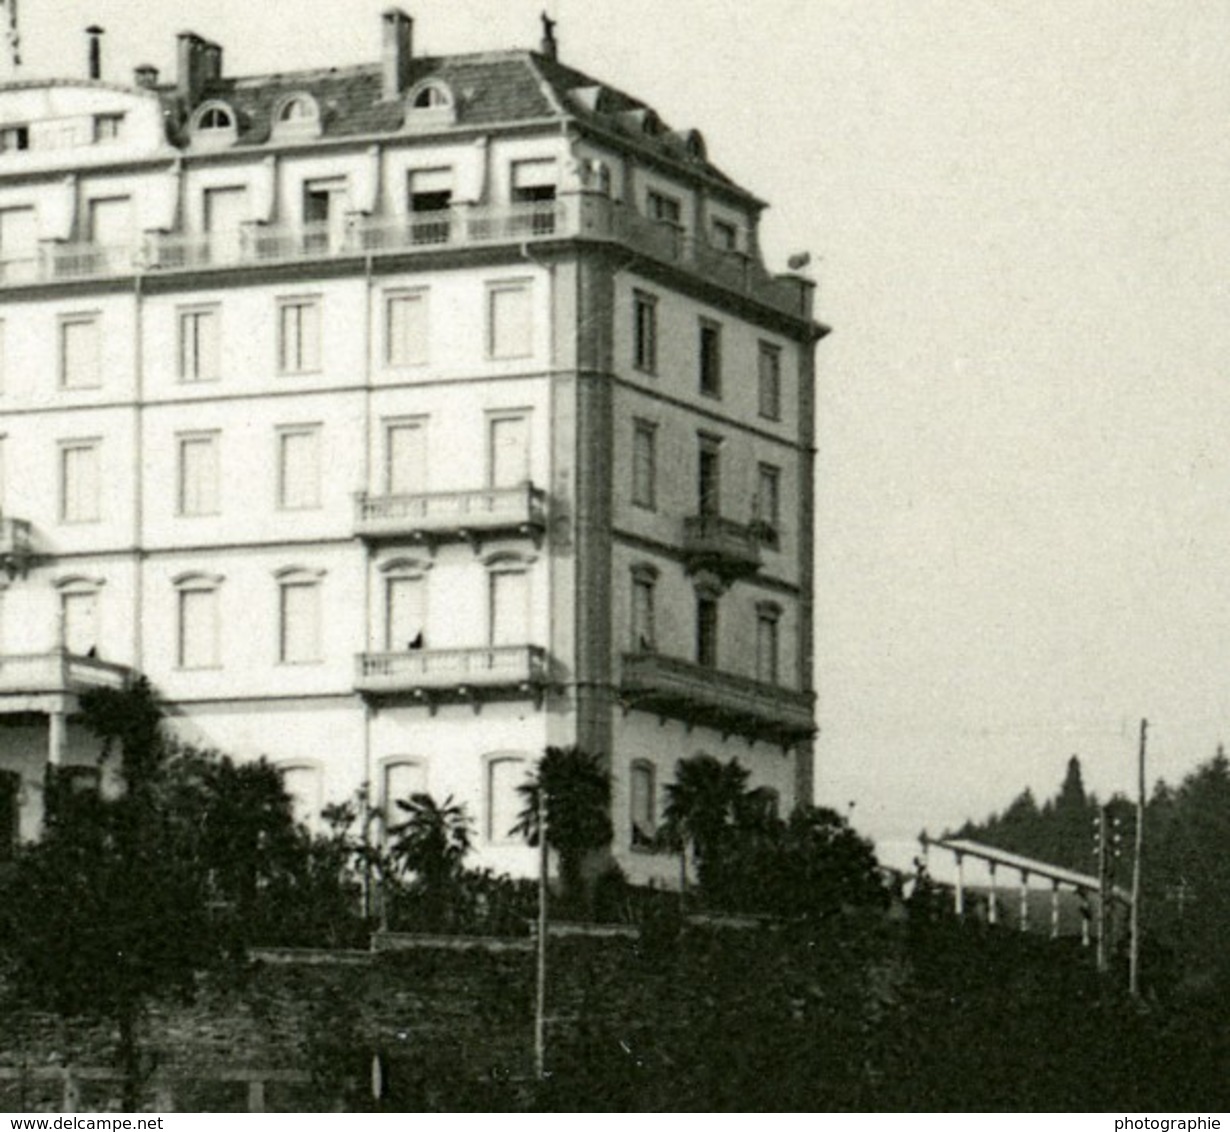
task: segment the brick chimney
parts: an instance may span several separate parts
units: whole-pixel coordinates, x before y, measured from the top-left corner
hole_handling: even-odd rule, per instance
[[[158,82],[159,70],[151,64],[140,64],[134,70],[134,83],[138,88],[147,89],[156,88]]]
[[[88,39],[88,77],[92,80],[101,80],[101,38],[104,33],[104,29],[96,24],[85,28]]]
[[[193,32],[187,31],[177,35],[177,57],[176,88],[178,96],[190,107],[195,106],[199,100],[205,84],[206,74],[206,56],[207,42]]]
[[[223,48],[217,43],[210,41],[206,41],[203,46],[203,59],[204,81],[206,85],[222,78],[223,56]]]
[[[409,86],[413,40],[413,20],[402,10],[390,7],[382,15],[382,96],[386,99],[396,99],[405,93]]]

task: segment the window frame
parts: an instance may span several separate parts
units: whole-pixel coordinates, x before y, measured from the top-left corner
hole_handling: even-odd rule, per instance
[[[722,324],[716,320],[702,316],[698,322],[698,387],[700,395],[711,399],[720,400],[723,394],[722,365]]]
[[[176,309],[177,344],[177,383],[188,385],[215,383],[220,380],[221,344],[221,303],[183,305]],[[191,339],[193,347],[191,353],[192,365],[188,364],[189,325],[192,329]],[[212,334],[212,342],[202,349],[202,339]],[[211,328],[203,335],[200,329],[203,325]]]
[[[757,468],[755,519],[758,525],[760,538],[763,543],[773,549],[779,548],[781,541],[781,494],[782,470],[780,466],[759,460]],[[768,483],[773,486],[767,494],[764,489]]]
[[[629,613],[630,648],[636,654],[657,652],[657,616],[656,609],[657,601],[656,588],[660,573],[654,565],[642,563],[630,568]],[[642,611],[639,594],[647,594],[647,600]]]
[[[59,441],[57,445],[58,473],[58,510],[60,523],[75,525],[101,522],[101,501],[101,438],[76,438]],[[75,514],[75,508],[70,507],[68,463],[68,454],[75,451],[91,451],[94,457],[93,482],[91,496],[92,506],[86,509],[90,514]],[[73,492],[71,497],[76,498],[78,492]]]
[[[276,447],[276,510],[280,512],[302,512],[320,510],[323,506],[322,480],[323,476],[322,458],[323,450],[322,438],[323,426],[317,423],[279,425],[275,427]],[[288,438],[313,437],[315,448],[315,472],[311,502],[299,503],[288,502],[288,482],[286,460],[286,442]]]
[[[384,297],[384,364],[386,369],[396,369],[421,367],[430,363],[430,316],[429,287],[407,288],[386,291]],[[409,340],[404,324],[401,329],[402,356],[395,356],[394,310],[404,304],[418,308],[422,325],[421,350],[417,351],[404,349]]]
[[[220,484],[221,480],[220,455],[220,429],[181,432],[176,434],[176,516],[188,518],[215,516],[220,515]],[[211,505],[201,509],[189,508],[184,454],[188,445],[207,443],[213,454],[212,482],[207,491]]]
[[[631,459],[632,469],[631,502],[636,507],[652,512],[657,511],[657,441],[658,423],[642,418],[634,418]],[[647,459],[646,469],[642,477],[642,456]]]
[[[323,325],[322,297],[318,295],[278,297],[277,301],[277,372],[279,376],[295,376],[319,374],[323,371]],[[298,312],[295,327],[288,328],[287,317],[293,311]],[[312,324],[305,324],[305,312],[311,312]],[[295,348],[293,359],[290,349],[292,328]]]
[[[633,851],[652,852],[656,846],[659,821],[658,804],[657,767],[650,759],[636,758],[629,763],[628,796],[629,845]],[[636,782],[638,774],[646,777],[648,782],[646,797],[648,805],[648,829],[641,830],[638,823]]]
[[[782,421],[782,348],[776,344],[762,340],[758,344],[757,401],[758,415],[763,419],[778,422]]]
[[[310,570],[300,567],[291,567],[277,572],[275,576],[278,592],[277,623],[278,627],[277,650],[277,664],[281,667],[307,667],[324,663],[322,583],[324,570]],[[312,613],[314,621],[309,650],[303,656],[292,655],[288,645],[287,596],[292,589],[313,593]]]
[[[633,368],[642,373],[656,376],[658,372],[658,311],[659,301],[658,296],[636,288],[633,292]]]
[[[485,345],[487,361],[509,361],[535,357],[534,295],[532,279],[489,281],[486,286],[486,300],[485,304],[486,324]],[[524,296],[526,307],[525,346],[521,351],[508,352],[497,349],[496,306],[497,296],[505,294],[519,294]]]
[[[101,317],[99,311],[63,313],[57,317],[57,339],[59,386],[61,390],[70,392],[94,390],[102,388],[102,360]],[[89,370],[83,377],[70,378],[70,360],[67,345],[69,327],[89,326],[92,331],[92,338],[89,344]]]
[[[695,648],[696,664],[701,667],[716,671],[719,667],[719,654],[720,614],[718,596],[710,593],[697,593],[696,598],[696,635]]]
[[[774,602],[763,601],[756,604],[756,644],[755,661],[757,682],[775,686],[781,685],[781,650],[780,623],[782,615],[782,607]],[[766,640],[766,631],[770,650],[767,657],[768,663],[766,667],[764,647]]]
[[[513,798],[517,798],[517,787],[528,778],[530,760],[524,753],[515,751],[497,751],[484,757],[483,792],[483,821],[482,834],[486,843],[491,846],[506,846],[519,844],[518,839],[509,831],[495,833],[495,795],[494,768],[500,763],[516,763],[522,766],[522,778],[513,787]]]
[[[223,579],[218,575],[194,574],[180,575],[173,581],[176,597],[175,667],[177,671],[215,671],[222,669],[221,648],[220,588]],[[209,595],[209,622],[204,661],[189,661],[188,638],[184,628],[187,623],[185,612],[187,595]]]

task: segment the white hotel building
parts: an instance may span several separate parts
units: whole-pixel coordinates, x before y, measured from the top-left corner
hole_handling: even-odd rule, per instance
[[[656,824],[677,759],[700,752],[739,759],[786,807],[812,796],[813,350],[821,335],[807,279],[766,272],[756,245],[761,202],[710,165],[700,133],[669,130],[645,104],[561,64],[550,34],[538,50],[434,58],[414,55],[410,18],[387,11],[379,65],[239,78],[224,74],[220,46],[181,34],[173,83],[142,66],[130,86],[100,80],[95,41],[89,77],[0,84],[0,853],[40,830],[48,764],[96,775],[96,748],[74,717],[82,688],[146,673],[184,738],[242,757],[266,756],[281,767],[304,816],[362,792],[376,810],[418,789],[467,802],[485,865],[523,870],[529,852],[510,839],[518,782],[546,745],[578,744],[604,757],[613,778],[614,857],[635,877],[672,876],[674,867],[638,850]]]

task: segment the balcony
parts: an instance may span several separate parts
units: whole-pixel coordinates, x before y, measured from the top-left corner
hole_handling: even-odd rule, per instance
[[[760,566],[760,543],[755,527],[716,515],[697,515],[684,519],[683,551],[687,572],[711,571],[727,582],[756,573]]]
[[[538,544],[546,527],[546,500],[544,492],[529,483],[512,488],[496,488],[457,492],[398,494],[378,496],[359,494],[356,498],[355,532],[358,537],[371,541],[388,540],[412,540],[433,544],[453,540],[471,541],[477,551],[484,537],[512,534],[532,537]]]
[[[5,570],[11,582],[19,573],[24,577],[28,570],[33,555],[32,536],[32,524],[26,520],[0,516],[0,566]]]
[[[540,705],[549,677],[546,651],[538,646],[521,645],[458,649],[430,649],[360,654],[357,658],[356,691],[370,697],[412,697],[432,704],[444,699],[478,701],[485,698],[514,698],[529,695]]]
[[[0,655],[0,712],[41,710],[36,697],[58,697],[75,695],[93,688],[124,688],[130,677],[130,670],[123,666],[94,658],[76,655],[63,650],[54,650],[48,653]]]
[[[812,284],[793,275],[770,276],[756,256],[716,248],[674,225],[652,220],[623,204],[599,195],[576,195],[553,200],[492,205],[458,205],[446,210],[385,217],[348,216],[344,222],[293,226],[247,224],[235,233],[155,234],[124,248],[87,244],[43,244],[35,254],[0,261],[0,289],[153,272],[163,273],[421,253],[577,238],[615,243],[794,317],[811,318]]]
[[[784,748],[814,735],[813,696],[652,652],[625,654],[622,660],[621,697],[627,707],[653,711],[664,717],[709,726],[720,732],[780,743]]]

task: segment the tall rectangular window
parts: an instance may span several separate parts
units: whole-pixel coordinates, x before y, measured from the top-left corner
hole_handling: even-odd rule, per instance
[[[632,501],[634,505],[651,510],[656,507],[656,440],[657,426],[652,422],[636,420],[633,429],[632,464]]]
[[[106,248],[126,248],[131,244],[133,235],[133,217],[132,202],[129,197],[98,198],[89,202],[88,216],[91,243]]]
[[[634,652],[651,652],[655,647],[655,584],[652,577],[634,574],[632,581],[631,602],[632,622],[631,626],[632,648]]]
[[[410,172],[408,201],[411,227],[411,241],[416,244],[443,244],[449,241],[451,233],[451,211],[454,175],[451,168],[439,168],[415,170]]]
[[[425,364],[428,360],[428,304],[426,291],[416,291],[389,295],[386,304],[386,364],[391,367],[411,366]]]
[[[71,653],[78,656],[96,655],[98,647],[97,616],[98,612],[98,594],[95,590],[65,592],[61,594],[60,611],[64,647]]]
[[[382,813],[386,830],[405,822],[409,815],[398,807],[397,803],[409,801],[414,795],[427,793],[427,769],[425,764],[419,760],[397,759],[383,766]]]
[[[699,597],[697,603],[697,621],[696,656],[698,665],[716,669],[718,661],[718,607],[716,599],[709,597]]]
[[[529,443],[529,419],[526,414],[496,416],[489,419],[488,461],[490,486],[494,488],[506,488],[520,486],[530,481]]]
[[[427,451],[427,422],[421,421],[389,422],[385,428],[385,486],[388,494],[416,494],[427,491],[428,470]]]
[[[420,577],[390,577],[386,583],[386,650],[391,652],[401,650],[417,650],[426,647],[425,634],[425,580]]]
[[[303,192],[304,250],[314,255],[340,250],[344,245],[346,235],[347,185],[345,178],[331,178],[326,180],[305,182]]]
[[[531,288],[528,283],[492,285],[488,290],[488,356],[494,359],[517,358],[531,356],[533,348]]]
[[[720,463],[720,443],[715,439],[702,435],[698,452],[698,509],[701,516],[714,517],[720,514],[720,490],[721,486]]]
[[[219,438],[217,432],[181,435],[178,439],[178,487],[177,512],[182,516],[217,515],[219,508],[218,488],[219,480]]]
[[[654,190],[649,190],[647,196],[647,210],[650,217],[657,221],[677,226],[681,226],[682,216],[682,205],[679,199]]]
[[[758,365],[758,414],[763,418],[776,421],[781,419],[781,348],[762,341],[759,346]]]
[[[320,429],[316,426],[281,428],[277,434],[278,452],[278,507],[284,510],[312,509],[320,506]]]
[[[60,387],[67,389],[84,389],[97,388],[101,383],[101,371],[99,351],[99,323],[96,314],[67,316],[61,319],[59,325]]]
[[[177,664],[181,669],[216,668],[219,663],[218,632],[218,590],[211,587],[183,588],[178,591],[178,623]]]
[[[217,306],[182,309],[178,317],[179,343],[178,356],[180,381],[186,383],[217,381],[219,374],[220,312]]]
[[[780,469],[773,465],[762,463],[758,464],[757,482],[757,491],[755,501],[755,518],[760,528],[760,538],[769,546],[776,547],[780,540]]]
[[[313,663],[321,659],[320,585],[314,581],[283,582],[280,586],[280,615],[279,660],[285,664]]]
[[[518,788],[525,781],[527,768],[526,760],[518,756],[493,758],[488,762],[486,787],[487,817],[485,832],[489,842],[499,843],[513,840],[512,830],[516,826],[522,803]]]
[[[634,365],[636,369],[651,374],[657,372],[657,298],[642,292],[635,292],[633,300],[634,314]]]
[[[211,263],[229,263],[237,261],[241,257],[243,225],[251,214],[247,198],[247,189],[242,186],[223,186],[205,189],[203,197],[203,216],[204,228],[208,236],[208,252]]]
[[[96,522],[100,517],[100,446],[97,440],[63,443],[60,448],[60,519],[65,523]]]
[[[490,574],[490,643],[493,647],[525,645],[529,638],[529,593],[528,574],[524,571],[500,571]]]
[[[0,261],[3,265],[3,279],[11,281],[32,276],[37,268],[38,244],[38,229],[35,209],[30,207],[0,209]]]
[[[699,380],[700,392],[705,396],[720,398],[722,393],[721,350],[721,326],[713,321],[701,319],[699,330]]]
[[[756,663],[757,679],[764,683],[774,684],[778,682],[779,668],[779,638],[778,627],[779,615],[775,609],[760,609],[757,616]]]
[[[318,372],[321,367],[321,316],[319,299],[313,298],[280,300],[279,305],[279,325],[278,360],[279,372],[283,374],[296,374]]]
[[[656,796],[654,766],[646,761],[637,761],[632,763],[630,770],[629,797],[631,845],[648,848],[654,844],[656,829]]]
[[[714,247],[723,251],[736,251],[738,244],[738,231],[735,225],[727,221],[719,219],[713,219],[711,230],[711,242]]]

